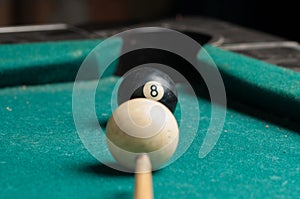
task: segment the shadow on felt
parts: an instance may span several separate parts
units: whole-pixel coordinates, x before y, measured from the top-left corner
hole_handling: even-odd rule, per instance
[[[120,177],[124,177],[133,176],[133,173],[124,172],[114,169],[108,166],[117,167],[120,167],[120,165],[116,163],[108,163],[109,166],[105,165],[106,164],[97,163],[93,163],[95,164],[87,164],[80,167],[80,171],[82,172],[94,174],[105,176],[115,177],[113,176]]]
[[[118,191],[111,193],[111,195],[104,198],[109,199],[132,199],[133,197],[133,193],[129,191],[119,191],[117,192]]]

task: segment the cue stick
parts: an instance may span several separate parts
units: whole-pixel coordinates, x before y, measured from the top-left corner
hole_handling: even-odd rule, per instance
[[[149,155],[143,154],[137,157],[136,161],[135,180],[135,188],[134,199],[153,199],[153,194],[152,175],[152,168],[150,160],[148,156]]]

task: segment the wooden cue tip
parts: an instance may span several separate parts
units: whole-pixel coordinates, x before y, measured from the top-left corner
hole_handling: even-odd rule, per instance
[[[151,162],[147,154],[141,154],[140,156],[139,154],[136,160],[135,180],[135,188],[134,199],[153,199],[153,194],[152,175],[152,169]]]

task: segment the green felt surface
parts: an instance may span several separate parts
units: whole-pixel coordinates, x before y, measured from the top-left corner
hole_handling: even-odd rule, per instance
[[[231,52],[222,50],[216,47],[205,45],[204,48],[210,55],[222,74],[228,96],[233,97],[246,102],[272,111],[294,119],[299,121],[300,115],[300,78],[300,74],[290,70],[282,68],[254,59]],[[81,41],[47,42],[43,43],[23,44],[16,44],[0,45],[0,87],[34,84],[71,81],[75,78],[77,71],[81,63],[91,50],[101,42],[101,40],[83,40]],[[112,49],[110,49],[111,53],[119,54],[122,43],[117,41]],[[200,51],[198,58],[202,59]]]
[[[101,164],[89,154],[82,144],[76,131],[72,116],[72,83],[57,84],[26,87],[5,88],[0,90],[0,141],[0,198],[120,198],[132,198],[133,190],[133,176],[112,170]],[[298,198],[300,194],[300,134],[296,132],[257,118],[241,113],[239,109],[234,110],[228,109],[223,132],[217,144],[210,154],[203,159],[198,159],[198,153],[209,121],[210,103],[204,99],[200,99],[201,118],[197,136],[190,147],[184,155],[171,165],[153,174],[155,198]],[[111,91],[116,79],[112,77],[103,80],[100,90]],[[91,89],[92,82],[88,81],[82,83],[82,91]],[[188,99],[190,95],[183,93],[179,93],[183,98]],[[109,101],[110,95],[102,98],[103,102]],[[181,134],[190,133],[187,127]],[[191,118],[186,118],[188,122]]]
[[[79,41],[71,41],[49,42],[22,44],[10,44],[0,45],[0,87],[5,87],[7,86],[41,84],[46,83],[71,81],[75,79],[76,75],[81,64],[86,57],[102,40],[81,40]],[[116,40],[117,41],[111,41],[111,50],[115,53],[119,54],[121,46],[121,42]],[[112,66],[111,70],[116,67],[116,63]],[[110,50],[105,52],[110,53]]]
[[[206,46],[205,49],[216,64],[222,75],[226,89],[228,95],[236,97],[254,105],[266,108],[271,111],[289,116],[296,120],[300,120],[300,73],[261,61],[235,53],[223,50],[210,46]],[[199,59],[203,60],[201,54],[200,52],[198,55]]]

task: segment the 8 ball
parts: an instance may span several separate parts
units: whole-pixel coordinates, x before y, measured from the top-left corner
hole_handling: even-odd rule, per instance
[[[118,103],[120,104],[131,99],[138,98],[145,98],[160,102],[166,106],[170,111],[174,112],[178,100],[177,96],[177,92],[174,81],[165,73],[157,69],[149,67],[138,67],[140,68],[135,68],[130,71],[123,76],[123,80],[120,85],[118,92]]]

